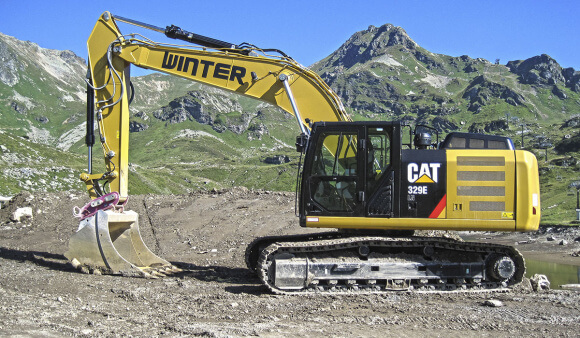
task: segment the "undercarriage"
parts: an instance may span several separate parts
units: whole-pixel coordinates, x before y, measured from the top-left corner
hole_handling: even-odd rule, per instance
[[[512,247],[493,244],[464,242],[446,238],[430,237],[406,237],[356,236],[335,232],[327,233],[293,236],[270,237],[258,239],[247,248],[246,261],[249,268],[257,273],[262,282],[274,293],[283,294],[329,292],[365,292],[410,291],[434,292],[464,290],[505,290],[523,279],[525,268],[524,260],[520,253]]]

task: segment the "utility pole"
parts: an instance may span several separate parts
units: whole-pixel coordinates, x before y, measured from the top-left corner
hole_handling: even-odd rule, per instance
[[[540,144],[540,149],[544,149],[545,151],[545,160],[547,163],[548,159],[548,148],[553,146],[553,145],[549,140],[545,139]]]
[[[521,135],[521,149],[525,148],[524,147],[524,124],[522,124],[524,123],[520,124],[521,128],[522,128]]]
[[[577,221],[580,221],[580,185],[578,185],[576,186],[577,192],[577,200],[576,209]]]
[[[580,221],[580,181],[574,181],[568,186],[571,188],[576,188],[576,220],[577,222]]]

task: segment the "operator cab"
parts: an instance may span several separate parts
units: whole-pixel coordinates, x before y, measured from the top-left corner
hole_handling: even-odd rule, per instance
[[[319,122],[313,124],[305,159],[302,181],[302,192],[300,206],[300,215],[365,216],[369,214],[378,214],[389,217],[393,214],[393,184],[399,175],[401,146],[401,122]]]

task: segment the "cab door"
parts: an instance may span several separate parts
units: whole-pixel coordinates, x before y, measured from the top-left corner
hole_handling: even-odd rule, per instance
[[[364,168],[365,144],[362,126],[327,126],[319,130],[310,142],[314,142],[314,148],[309,149],[310,161],[305,162],[303,189],[303,208],[306,216],[316,215],[323,216],[363,216],[365,191],[364,176]]]
[[[366,142],[366,166],[365,173],[367,209],[367,216],[372,217],[392,217],[395,215],[397,198],[394,199],[396,186],[395,181],[399,176],[395,169],[399,167],[400,142],[392,142],[396,130],[390,125],[371,125],[367,127]]]

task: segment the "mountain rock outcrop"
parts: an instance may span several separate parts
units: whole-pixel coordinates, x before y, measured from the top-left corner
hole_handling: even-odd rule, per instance
[[[542,54],[525,60],[511,61],[506,64],[510,71],[519,76],[522,83],[536,85],[558,85],[567,87],[576,92],[580,92],[580,72],[576,71],[572,68],[567,68],[563,69],[556,61],[548,55]],[[560,97],[563,95],[554,93]]]
[[[396,27],[390,24],[387,24],[380,27],[371,26],[365,31],[358,32],[351,36],[329,59],[322,61],[321,67],[339,67],[350,68],[357,64],[361,64],[367,62],[375,57],[385,54],[388,47],[399,45],[410,50],[414,50],[417,45],[407,34],[401,27]]]
[[[240,103],[228,96],[216,91],[210,93],[203,91],[192,91],[186,96],[177,98],[172,101],[168,105],[153,112],[153,116],[158,119],[167,123],[181,123],[187,120],[196,121],[202,124],[210,125],[215,130],[219,132],[230,130],[238,135],[247,130],[253,117],[252,114],[244,113]]]
[[[482,75],[475,78],[466,89],[462,97],[469,101],[469,105],[468,110],[478,113],[482,106],[487,105],[490,100],[494,98],[498,98],[513,106],[523,105],[526,102],[524,97],[508,87],[489,80],[483,75]]]

